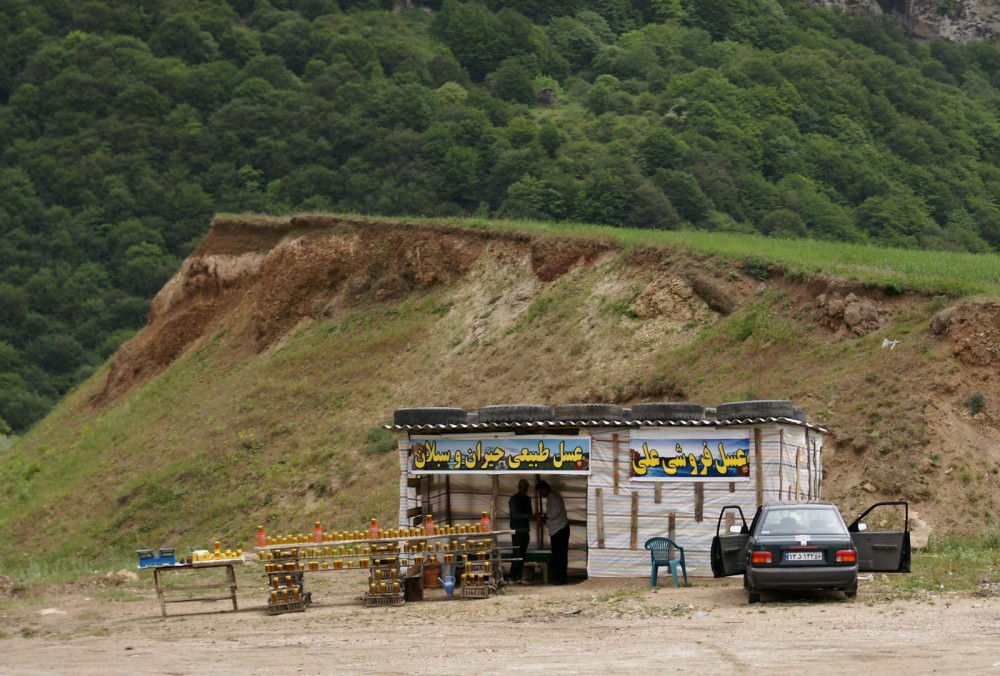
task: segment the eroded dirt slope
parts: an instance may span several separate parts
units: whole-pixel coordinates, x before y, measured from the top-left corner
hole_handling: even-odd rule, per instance
[[[292,330],[308,322],[334,322],[346,312],[387,306],[434,291],[444,300],[434,310],[434,330],[409,337],[378,377],[392,380],[378,402],[360,407],[358,415],[388,418],[395,407],[422,405],[477,406],[528,401],[552,404],[576,402],[698,401],[710,406],[739,399],[790,398],[808,411],[810,420],[828,428],[825,494],[851,510],[880,498],[906,498],[937,531],[979,532],[994,520],[1000,468],[999,368],[1000,303],[988,302],[953,305],[917,295],[892,296],[839,279],[816,276],[792,281],[775,274],[763,281],[745,276],[738,262],[700,259],[672,250],[649,248],[623,251],[607,242],[428,224],[305,216],[282,220],[216,219],[209,236],[154,300],[147,329],[118,351],[105,386],[90,406],[99,409],[121,401],[184,354],[224,329],[237,357],[250,359],[280,348]],[[389,421],[367,419],[367,427]]]

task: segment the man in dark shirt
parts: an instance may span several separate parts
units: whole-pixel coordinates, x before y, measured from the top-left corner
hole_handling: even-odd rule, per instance
[[[512,538],[514,560],[511,567],[510,581],[515,584],[524,584],[522,577],[524,560],[530,540],[530,520],[532,516],[532,508],[531,499],[528,495],[530,484],[526,479],[520,479],[518,483],[518,492],[511,496],[508,504],[510,519],[510,529],[514,531]]]

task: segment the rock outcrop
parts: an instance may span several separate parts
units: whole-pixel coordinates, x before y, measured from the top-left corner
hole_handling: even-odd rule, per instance
[[[847,13],[867,13],[878,16],[885,14],[897,21],[909,35],[921,39],[945,38],[960,44],[981,40],[996,40],[1000,35],[1000,5],[991,0],[812,0],[814,4],[841,10]]]

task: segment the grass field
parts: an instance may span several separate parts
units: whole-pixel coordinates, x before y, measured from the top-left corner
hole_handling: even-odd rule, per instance
[[[910,290],[931,294],[941,294],[955,298],[973,296],[1000,297],[1000,256],[952,252],[885,248],[856,244],[800,239],[780,239],[748,234],[695,231],[668,231],[625,229],[574,223],[550,223],[523,221],[470,221],[464,223],[478,227],[603,238],[627,246],[669,246],[699,254],[745,260],[751,265],[776,268],[788,275],[821,273],[843,277],[866,284],[882,286],[901,292]]]

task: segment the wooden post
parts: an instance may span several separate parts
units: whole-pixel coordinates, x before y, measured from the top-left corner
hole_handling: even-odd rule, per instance
[[[779,472],[778,477],[779,495],[781,494],[783,483],[783,465],[784,461],[783,456],[784,446],[783,429],[779,429],[779,467],[778,465]]]
[[[499,487],[499,476],[494,474],[492,477],[492,489],[491,504],[489,514],[492,530],[500,530],[495,524],[497,503]]]
[[[630,541],[630,548],[634,550],[637,549],[638,512],[638,493],[634,491],[632,492],[631,507],[631,518]]]
[[[735,482],[729,482],[728,487],[729,485],[729,492],[731,493],[735,493],[736,488],[734,487],[736,486]]]
[[[429,513],[433,514],[431,502],[431,484],[433,480],[433,475],[426,475],[426,482],[424,485],[423,505],[424,509],[424,518]]]
[[[756,474],[756,496],[757,508],[763,504],[763,469],[762,446],[762,432],[760,428],[754,428],[754,435],[755,468]]]
[[[703,482],[699,482],[694,484],[694,518],[697,523],[701,523],[704,518],[704,492],[705,486]]]
[[[806,448],[807,468],[807,500],[813,500],[813,471],[812,454],[807,444]]]
[[[800,463],[801,447],[797,447],[796,450],[795,469],[796,473],[795,488],[795,495],[797,500],[801,500],[800,477]]]
[[[618,433],[613,433],[613,488],[615,496],[619,494],[619,437]]]
[[[450,475],[445,475],[446,505],[446,523],[453,524],[450,484]],[[428,477],[428,483],[429,481],[429,475]],[[426,516],[426,509],[425,514]]]
[[[596,513],[597,543],[597,549],[605,549],[605,532],[603,508],[603,491],[600,487],[595,489]]]
[[[540,549],[544,549],[544,544],[545,528],[539,520],[536,524],[536,532],[538,545]],[[536,503],[535,514],[543,514],[544,512],[542,505],[542,497],[536,493],[535,499]],[[536,484],[540,479],[540,475],[536,475]]]
[[[662,500],[662,483],[657,481],[654,485],[654,504],[661,504]]]
[[[673,512],[671,512],[668,517],[668,538],[672,541],[676,541],[676,514]],[[671,549],[668,553],[668,558],[673,558],[674,553],[672,546]]]

